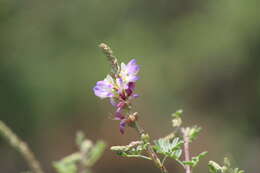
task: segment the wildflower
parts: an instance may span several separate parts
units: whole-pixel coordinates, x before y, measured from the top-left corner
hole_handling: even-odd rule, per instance
[[[102,81],[98,81],[95,87],[93,88],[95,95],[103,99],[106,98],[111,98],[115,96],[114,82],[112,77],[110,75],[106,75],[108,76]]]
[[[134,93],[135,85],[136,81],[140,78],[137,75],[140,69],[139,65],[137,65],[136,61],[137,60],[133,59],[126,65],[122,62],[119,70],[118,73],[114,75],[114,78],[109,75],[102,81],[98,81],[93,89],[96,96],[100,97],[101,99],[108,98],[110,99],[110,103],[116,108],[115,117],[115,119],[120,121],[120,132],[124,134],[124,129],[127,124],[128,120],[122,113],[124,109],[128,107],[128,109],[130,105],[129,105],[131,100],[138,97],[138,95]]]

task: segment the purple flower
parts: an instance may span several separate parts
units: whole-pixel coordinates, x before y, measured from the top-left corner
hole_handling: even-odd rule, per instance
[[[98,81],[95,87],[93,88],[95,95],[103,99],[106,98],[111,98],[115,96],[114,82],[112,77],[110,75],[106,75],[108,76],[102,81]]]
[[[138,71],[139,73],[140,68],[137,64],[135,59],[133,59],[126,65],[122,62],[121,65],[119,73],[113,78],[109,75],[103,80],[97,82],[95,87],[93,88],[95,95],[103,99],[105,98],[109,98],[110,99],[110,103],[116,108],[115,116],[115,120],[119,120],[120,121],[119,128],[120,126],[120,131],[123,135],[125,127],[128,123],[128,117],[126,117],[121,113],[127,108],[128,108],[131,103],[131,100],[139,96],[136,94],[134,94],[135,85],[136,81],[140,78],[137,75]]]
[[[133,82],[135,82],[140,78],[137,76],[137,72],[138,73],[140,69],[139,65],[136,64],[136,60],[134,59],[133,59],[126,65],[123,63],[121,63],[121,70],[119,74],[119,75],[123,80],[126,83]]]

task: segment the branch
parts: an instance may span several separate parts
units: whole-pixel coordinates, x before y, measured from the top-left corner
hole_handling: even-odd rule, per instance
[[[33,153],[29,148],[27,144],[18,137],[4,122],[0,120],[0,135],[1,135],[8,141],[10,145],[18,151],[26,161],[28,165],[34,173],[44,173],[38,161],[35,157]]]

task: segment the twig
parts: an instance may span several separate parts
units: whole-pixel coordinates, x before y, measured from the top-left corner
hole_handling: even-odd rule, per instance
[[[18,137],[4,122],[0,120],[0,134],[8,141],[10,145],[14,148],[23,156],[26,161],[28,165],[34,173],[44,173],[44,172],[41,167],[39,162],[36,159],[33,153],[29,148],[27,144]]]
[[[185,160],[186,162],[190,161],[190,156],[189,145],[189,141],[188,130],[184,128],[181,129],[181,130],[183,134],[184,146],[184,154]],[[191,167],[190,165],[186,165],[185,168],[186,173],[192,173],[191,171]]]

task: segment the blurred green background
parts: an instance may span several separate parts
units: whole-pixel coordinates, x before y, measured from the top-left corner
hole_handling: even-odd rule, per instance
[[[102,80],[109,71],[109,67],[105,57],[98,48],[99,43],[106,42],[113,48],[115,55],[125,62],[135,57],[141,66],[140,79],[137,84],[137,92],[142,96],[135,101],[135,108],[140,114],[140,122],[154,139],[171,132],[170,114],[178,109],[184,109],[184,117],[187,126],[195,124],[203,127],[203,131],[191,150],[194,155],[206,149],[209,153],[194,172],[207,172],[206,164],[208,160],[222,161],[223,156],[232,156],[234,164],[249,172],[259,171],[260,141],[260,56],[260,13],[257,7],[257,0],[220,0],[216,1],[196,0],[122,0],[73,0],[0,0],[0,94],[1,100],[0,119],[4,121],[20,136],[28,142],[48,173],[54,173],[51,163],[76,150],[74,139],[76,131],[81,129],[93,140],[104,139],[109,146],[124,144],[138,137],[132,129],[127,129],[125,135],[121,135],[118,130],[118,122],[109,120],[113,110],[109,104],[94,96],[92,88],[98,80]],[[145,172],[159,172],[150,162],[141,160],[120,158],[108,150],[94,168],[95,173],[107,172],[116,173]],[[0,138],[0,172],[17,173],[28,169],[22,157]],[[171,172],[182,172],[181,168],[174,161],[166,163]]]

